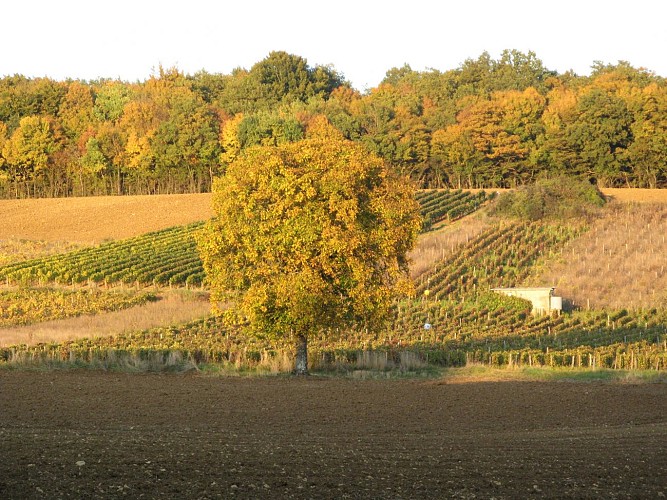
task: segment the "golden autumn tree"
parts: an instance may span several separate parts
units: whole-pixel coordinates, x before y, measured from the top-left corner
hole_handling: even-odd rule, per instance
[[[57,117],[61,125],[66,136],[71,139],[76,139],[92,125],[94,100],[92,91],[90,87],[77,81],[75,81],[69,84],[67,93],[65,95],[59,108]]]
[[[241,144],[238,135],[239,127],[244,118],[243,113],[239,113],[232,118],[225,120],[220,129],[220,138],[219,138],[222,151],[219,156],[219,160],[223,166],[228,165],[237,157],[241,150]]]
[[[352,326],[376,328],[387,318],[391,301],[399,291],[409,291],[406,255],[416,239],[421,222],[411,185],[389,174],[381,159],[353,142],[345,140],[333,128],[312,124],[306,140],[274,146],[258,146],[243,151],[228,167],[224,176],[215,181],[213,202],[215,215],[200,239],[199,246],[210,287],[214,311],[223,303],[233,303],[236,314],[257,333],[296,338],[296,374],[307,374],[307,343],[309,335]]]
[[[47,176],[53,154],[61,147],[55,127],[54,121],[50,117],[34,116],[28,116],[21,119],[19,127],[13,133],[4,143],[2,151],[8,177],[12,182],[16,191],[16,196],[38,196],[40,185]]]

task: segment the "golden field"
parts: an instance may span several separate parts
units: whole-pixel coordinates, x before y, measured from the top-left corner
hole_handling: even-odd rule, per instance
[[[211,194],[196,194],[92,197],[12,200],[0,200],[0,240],[15,240],[64,241],[85,244],[95,244],[108,240],[122,239],[170,227],[208,219],[212,215]]]

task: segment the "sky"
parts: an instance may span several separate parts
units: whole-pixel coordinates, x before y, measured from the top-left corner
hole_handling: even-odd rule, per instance
[[[378,85],[389,69],[407,64],[417,72],[433,69],[445,71],[459,67],[466,59],[475,59],[486,51],[496,60],[505,48],[534,53],[548,69],[562,73],[569,70],[587,76],[594,61],[616,64],[619,59],[667,78],[667,23],[667,3],[663,0],[562,0],[551,2],[536,0],[460,0],[456,2],[432,0],[338,0],[326,2],[315,0],[237,0],[233,2],[196,0],[11,0],[0,5],[3,20],[0,77],[17,74],[32,77],[48,76],[56,80],[114,78],[132,82],[145,80],[161,66],[192,74],[201,71],[228,74],[238,67],[249,69],[272,51],[284,51],[306,58],[310,67],[330,64],[361,92]]]

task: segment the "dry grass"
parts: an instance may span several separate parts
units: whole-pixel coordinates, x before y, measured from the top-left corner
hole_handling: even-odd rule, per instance
[[[592,224],[591,229],[565,248],[558,262],[553,263],[531,279],[529,284],[551,285],[557,287],[556,293],[584,308],[647,308],[664,306],[667,295],[667,242],[667,205],[660,203],[625,203],[615,202],[608,205],[603,216]]]
[[[39,258],[54,254],[63,253],[80,249],[83,245],[63,241],[61,242],[36,241],[9,239],[0,240],[0,266],[12,263],[35,258]]]
[[[180,195],[124,196],[12,200],[0,200],[0,240],[36,240],[52,242],[62,241],[89,244],[95,244],[108,240],[122,239],[170,227],[208,219],[212,216],[211,194],[186,194]]]
[[[430,269],[434,263],[444,258],[448,255],[454,254],[459,246],[466,243],[479,234],[488,227],[489,223],[485,217],[474,214],[440,229],[428,232],[419,236],[416,247],[409,253],[410,265],[410,274],[414,280]]]
[[[108,336],[162,326],[182,323],[206,316],[210,311],[210,305],[206,294],[187,291],[171,291],[161,294],[161,300],[136,307],[113,312],[45,322],[22,327],[0,328],[0,346],[19,344],[33,345],[38,343],[61,342],[80,338]]]

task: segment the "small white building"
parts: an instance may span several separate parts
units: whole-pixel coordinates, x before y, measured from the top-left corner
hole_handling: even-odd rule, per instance
[[[546,314],[550,314],[554,311],[562,311],[562,297],[554,296],[555,287],[517,287],[513,288],[494,288],[491,290],[509,296],[514,296],[528,300],[533,304],[532,313],[536,315]]]

